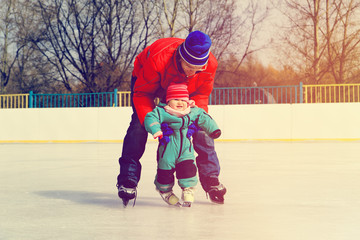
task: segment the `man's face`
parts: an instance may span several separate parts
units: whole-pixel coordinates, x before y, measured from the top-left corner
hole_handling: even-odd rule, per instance
[[[199,66],[191,65],[186,62],[182,59],[180,60],[181,62],[181,66],[186,76],[191,76],[195,74],[197,72],[205,70],[206,65],[202,66]]]

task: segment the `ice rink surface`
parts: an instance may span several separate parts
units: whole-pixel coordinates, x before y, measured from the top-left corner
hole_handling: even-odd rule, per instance
[[[216,142],[216,149],[221,162],[222,169],[220,179],[228,189],[224,206],[210,203],[200,185],[197,186],[196,201],[191,208],[176,208],[167,206],[155,190],[153,183],[156,167],[155,154],[157,143],[149,143],[142,159],[143,169],[135,207],[123,208],[115,188],[116,178],[119,169],[117,160],[121,152],[122,144],[109,143],[35,144],[0,144],[0,240],[54,240],[97,239],[101,240],[162,239],[196,239],[283,240],[356,240],[360,238],[360,160],[359,156],[360,142]],[[179,186],[175,186],[175,193],[180,194]]]

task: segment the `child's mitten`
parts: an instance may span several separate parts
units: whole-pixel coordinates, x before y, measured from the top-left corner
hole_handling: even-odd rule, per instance
[[[189,124],[187,135],[188,138],[191,138],[192,135],[198,131],[202,129],[194,122],[194,124],[193,122],[190,126]]]

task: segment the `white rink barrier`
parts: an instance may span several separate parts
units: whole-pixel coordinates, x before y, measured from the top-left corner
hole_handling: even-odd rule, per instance
[[[209,106],[209,113],[215,119],[222,131],[222,136],[216,141],[292,141],[315,140],[334,140],[347,141],[360,140],[360,103],[328,103],[324,104],[280,104],[258,105],[225,105]],[[132,112],[130,107],[114,108],[59,108],[25,109],[0,109],[0,143],[27,142],[122,142],[129,124]],[[148,139],[152,140],[150,134]]]

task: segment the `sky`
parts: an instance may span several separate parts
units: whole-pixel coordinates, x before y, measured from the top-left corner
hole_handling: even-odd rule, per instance
[[[278,60],[277,59],[277,52],[273,45],[278,43],[279,31],[279,27],[283,24],[286,19],[280,12],[273,7],[270,0],[255,0],[259,5],[259,12],[262,13],[264,12],[266,7],[270,8],[269,9],[268,15],[261,25],[260,30],[257,34],[253,47],[256,49],[261,47],[262,49],[257,52],[256,51],[256,55],[259,59],[265,66],[269,65],[276,65]],[[249,4],[250,0],[237,0],[238,12],[241,13],[244,8]],[[270,44],[271,41],[274,44]],[[263,46],[268,46],[263,48]]]

